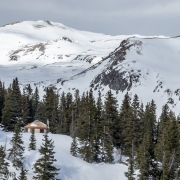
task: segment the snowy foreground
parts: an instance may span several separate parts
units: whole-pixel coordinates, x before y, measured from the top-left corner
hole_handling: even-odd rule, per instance
[[[61,178],[61,180],[123,180],[128,179],[123,175],[125,174],[123,173],[127,171],[127,166],[120,164],[117,163],[113,164],[102,164],[104,163],[96,164],[90,164],[86,162],[79,158],[73,157],[70,153],[70,146],[72,141],[71,137],[63,135],[61,135],[49,134],[49,138],[53,139],[55,147],[55,153],[56,151],[55,157],[57,160],[56,164],[55,162],[56,167],[61,168],[58,178]],[[33,168],[32,170],[33,165],[40,156],[40,155],[37,149],[36,151],[28,151],[28,149],[30,133],[23,133],[23,137],[25,149],[25,154],[24,152],[25,159],[24,164],[25,162],[25,168],[29,170],[28,173],[28,180],[32,180],[33,174]],[[0,145],[4,145],[6,141],[6,137],[7,139],[7,149],[11,148],[9,143],[12,137],[13,133],[7,133],[0,130]],[[37,145],[38,150],[40,146],[42,144],[43,134],[35,134],[36,135]],[[15,172],[18,177],[19,173],[16,169],[11,166],[10,168],[10,172]]]

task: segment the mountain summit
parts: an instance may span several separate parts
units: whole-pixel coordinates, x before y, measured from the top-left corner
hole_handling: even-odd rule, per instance
[[[180,105],[180,81],[179,79],[180,73],[179,69],[180,65],[180,37],[150,36],[131,35],[127,36],[124,35],[114,36],[76,30],[68,27],[62,24],[48,21],[26,21],[9,24],[0,28],[0,53],[1,57],[0,66],[0,74],[1,80],[5,82],[7,87],[13,79],[17,76],[22,86],[29,84],[40,87],[42,93],[43,89],[50,86],[58,91],[73,91],[78,88],[81,92],[89,90],[91,88],[96,92],[101,91],[103,97],[110,88],[118,98],[120,104],[127,90],[132,97],[136,92],[143,102],[148,102],[154,99],[157,104],[159,109],[167,102],[176,113],[179,113]]]

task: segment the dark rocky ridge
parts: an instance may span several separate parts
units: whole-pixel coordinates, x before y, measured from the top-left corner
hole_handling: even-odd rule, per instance
[[[91,81],[90,87],[94,88],[95,90],[101,87],[102,86],[109,86],[109,88],[118,91],[123,91],[127,89],[128,91],[131,89],[132,85],[132,83],[134,83],[138,82],[138,80],[141,74],[138,72],[139,73],[132,72],[134,71],[129,72],[118,70],[116,70],[117,66],[120,65],[121,62],[125,61],[127,52],[128,51],[133,47],[137,48],[136,49],[137,54],[141,55],[141,48],[142,42],[138,40],[130,39],[125,39],[127,40],[123,40],[118,48],[107,57],[101,61],[109,60],[108,66],[98,75],[95,78],[92,82]],[[128,73],[128,78],[124,78],[125,73]]]

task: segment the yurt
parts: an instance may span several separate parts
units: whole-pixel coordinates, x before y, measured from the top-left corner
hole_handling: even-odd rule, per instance
[[[39,120],[35,120],[35,121],[29,124],[24,127],[25,131],[26,132],[31,133],[34,128],[34,132],[37,133],[46,133],[48,128],[48,126],[40,121]]]

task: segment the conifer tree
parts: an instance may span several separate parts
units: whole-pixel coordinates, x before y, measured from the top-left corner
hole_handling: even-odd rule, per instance
[[[38,105],[35,117],[35,119],[40,120],[45,123],[46,123],[47,120],[45,116],[46,111],[45,104],[44,105],[43,101],[40,101]]]
[[[22,136],[20,128],[18,124],[16,124],[15,127],[13,136],[10,142],[10,144],[13,146],[8,150],[9,152],[8,159],[12,161],[14,167],[19,168],[21,168],[23,164],[23,162],[24,156],[23,158],[24,149],[23,145]]]
[[[45,106],[45,112],[43,122],[46,123],[47,118],[50,122],[51,125],[52,121],[51,123],[53,112],[54,97],[55,93],[52,88],[47,88],[46,91],[46,93],[43,98],[44,108]]]
[[[149,110],[150,114],[149,113],[150,117],[149,115],[148,127],[147,125],[149,132],[150,130],[151,136],[152,134],[152,140],[154,144],[157,142],[157,123],[156,119],[157,121],[156,116],[156,105],[154,100],[152,100],[150,104]]]
[[[5,91],[6,93],[4,85],[0,80],[0,124],[2,120],[2,113],[4,106],[5,98],[5,93],[6,95]]]
[[[27,173],[28,171],[22,167],[21,168],[20,177],[19,175],[18,180],[28,180],[27,177]]]
[[[22,121],[23,125],[25,125],[31,122],[30,113],[29,103],[27,102],[29,102],[28,97],[24,94],[26,93],[23,93],[22,100]]]
[[[125,172],[125,176],[126,176],[128,180],[135,180],[134,174],[135,176],[134,171],[134,159],[131,155],[129,158],[129,161],[128,172]]]
[[[88,139],[89,137],[88,142],[89,140],[90,149],[92,156],[91,162],[97,162],[98,160],[98,152],[99,148],[98,143],[96,127],[97,126],[96,121],[97,123],[96,118],[96,112],[97,112],[95,99],[93,93],[92,89],[90,89],[89,94],[88,105],[87,110],[89,114],[88,122],[89,126],[88,131],[89,129]]]
[[[118,106],[116,98],[114,97],[111,91],[112,90],[108,91],[105,98],[104,107],[104,117],[103,117],[107,124],[106,124],[110,134],[109,134],[111,137],[114,145],[116,146],[118,140],[116,136],[117,136],[117,131],[119,127],[117,127],[117,125],[119,121],[118,117],[118,113],[117,106]]]
[[[169,114],[170,112],[169,107],[166,103],[162,108],[162,112],[159,119],[160,119],[158,126],[159,127],[158,130],[158,137],[162,132],[163,130],[166,125],[166,122],[170,121],[169,120]]]
[[[80,114],[80,100],[81,102],[80,97],[79,91],[77,88],[74,95],[74,115],[75,125],[77,125],[77,120]]]
[[[5,127],[5,129],[9,131],[13,131],[15,125],[17,122],[21,126],[23,125],[22,120],[22,107],[21,98],[21,94],[19,86],[18,80],[16,77],[13,81],[12,86],[9,87],[7,96],[5,100],[4,109],[3,107],[2,123]]]
[[[142,113],[143,109],[140,109],[144,107],[140,107],[139,99],[136,93],[134,96],[134,98],[132,104],[132,114],[133,118],[132,125],[133,129],[132,133],[134,137],[133,138],[134,150],[134,154],[142,141],[143,135],[143,123],[141,117],[142,119]]]
[[[73,120],[72,116],[73,104],[72,106],[73,100],[73,98],[71,93],[69,91],[66,95],[66,99],[65,114],[65,119],[64,123],[65,127],[64,125],[65,128],[64,128],[66,132],[65,133],[65,134],[70,135],[71,128],[72,122],[72,118]]]
[[[94,152],[93,161],[97,162],[101,162],[101,159],[100,156],[101,158],[102,144],[103,146],[102,141],[104,136],[103,135],[104,124],[102,112],[103,110],[103,105],[101,97],[101,94],[99,90],[98,94],[98,98],[96,104],[96,111],[94,125],[95,134],[94,145],[94,150],[93,150]]]
[[[35,91],[32,96],[32,119],[36,119],[37,117],[37,112],[39,104],[39,91],[37,87],[36,86]]]
[[[141,144],[138,149],[137,158],[138,163],[138,167],[140,170],[140,180],[142,180],[150,178],[156,178],[157,174],[158,176],[158,171],[157,164],[155,160],[155,152],[156,138],[156,106],[153,100],[149,103],[147,104],[144,116],[145,121],[144,123],[145,131],[142,143]]]
[[[148,132],[147,131],[144,135],[143,140],[139,148],[138,147],[137,159],[138,163],[138,167],[140,171],[139,178],[139,180],[146,180],[150,179],[150,173],[151,157],[151,151],[150,153],[151,147],[151,142],[152,144],[151,138]]]
[[[71,146],[70,153],[74,156],[76,157],[78,153],[78,148],[77,141],[77,137],[73,137],[73,142],[72,140]]]
[[[67,129],[68,129],[67,126],[66,121],[67,123],[66,118],[66,96],[64,92],[62,92],[62,94],[60,96],[59,110],[60,118],[59,116],[60,120],[60,121],[58,129],[58,133],[65,134],[67,134],[68,136]]]
[[[132,157],[133,160],[135,153],[135,149],[136,139],[137,141],[135,134],[136,136],[135,132],[136,134],[135,130],[136,126],[135,118],[133,117],[132,108],[130,107],[127,112],[126,123],[124,125],[123,136],[124,134],[124,153],[127,155]]]
[[[36,145],[35,132],[33,131],[35,131],[33,128],[31,134],[30,139],[29,150],[36,150]]]
[[[70,110],[71,108],[71,119],[72,117],[70,128],[70,136],[73,138],[75,136],[76,126],[76,116],[77,118],[76,112],[77,112],[75,103],[73,101],[71,104]]]
[[[8,174],[9,170],[8,171],[9,163],[5,161],[6,154],[5,153],[3,146],[0,146],[0,176],[2,180],[6,180],[6,178]]]
[[[134,124],[132,111],[131,104],[131,99],[128,93],[126,93],[120,109],[119,121],[118,126],[120,130],[118,135],[119,137],[120,143],[119,141],[119,146],[125,155],[130,155],[132,142],[132,133],[129,133],[132,131],[134,134],[133,127]]]
[[[144,114],[144,107],[142,102],[139,109],[139,113],[140,123],[141,124],[139,130],[140,131],[141,131],[140,143],[141,143],[144,135],[145,129],[144,125],[145,121],[144,117],[145,119]]]
[[[26,97],[23,104],[26,104],[25,107],[26,105],[26,109],[28,109],[28,123],[30,123],[34,120],[33,103],[33,91],[30,84],[28,84],[23,90],[23,96]]]
[[[42,157],[38,159],[34,165],[34,170],[35,176],[34,174],[33,179],[37,179],[37,180],[41,179],[46,180],[59,180],[55,177],[60,173],[58,173],[59,169],[54,166],[53,163],[57,160],[54,157],[55,152],[53,151],[54,147],[53,143],[54,143],[51,139],[50,141],[47,133],[46,133],[42,136],[44,136],[44,140],[43,138],[44,143],[42,145],[39,150],[41,156]]]
[[[59,104],[59,98],[58,94],[55,94],[54,97],[54,101],[53,108],[52,117],[50,125],[50,131],[53,133],[57,133],[58,131],[58,126],[56,126],[60,123],[59,116],[58,106]]]
[[[179,134],[178,123],[174,114],[170,111],[169,115],[169,119],[166,123],[166,126],[165,126],[156,146],[156,156],[158,161],[162,163],[162,165],[159,170],[161,173],[160,179],[175,179],[177,174],[177,176],[179,176],[177,172],[179,171],[179,167],[180,163],[179,159],[180,155],[179,149],[180,145],[179,138]]]
[[[12,92],[11,88],[8,88],[7,93],[4,104],[4,107],[2,113],[2,123],[4,126],[4,130],[9,131],[13,131],[14,126],[13,128],[13,126],[14,122],[11,122],[12,114],[10,113],[10,109],[12,109],[11,98],[10,100],[11,96],[11,90]]]
[[[78,130],[79,137],[79,141],[81,145],[79,151],[85,161],[92,163],[94,154],[93,153],[94,143],[95,135],[93,123],[95,119],[95,111],[96,113],[95,106],[95,102],[92,91],[88,92],[86,92],[86,95],[82,101],[81,118],[80,122],[77,132]]]
[[[108,91],[106,95],[105,101],[104,104],[104,108],[102,112],[103,123],[102,124],[103,132],[102,145],[102,161],[111,163],[113,160],[113,145],[116,146],[119,142],[119,137],[117,133],[118,131],[119,133],[118,127],[119,129],[118,122],[118,114],[117,105],[117,101],[113,95],[111,91]]]
[[[107,129],[107,126],[104,126],[105,130],[104,131],[105,133],[104,134],[102,152],[102,162],[111,163],[112,163],[113,159],[114,161],[113,154],[113,144],[112,139],[109,132],[109,129]]]

